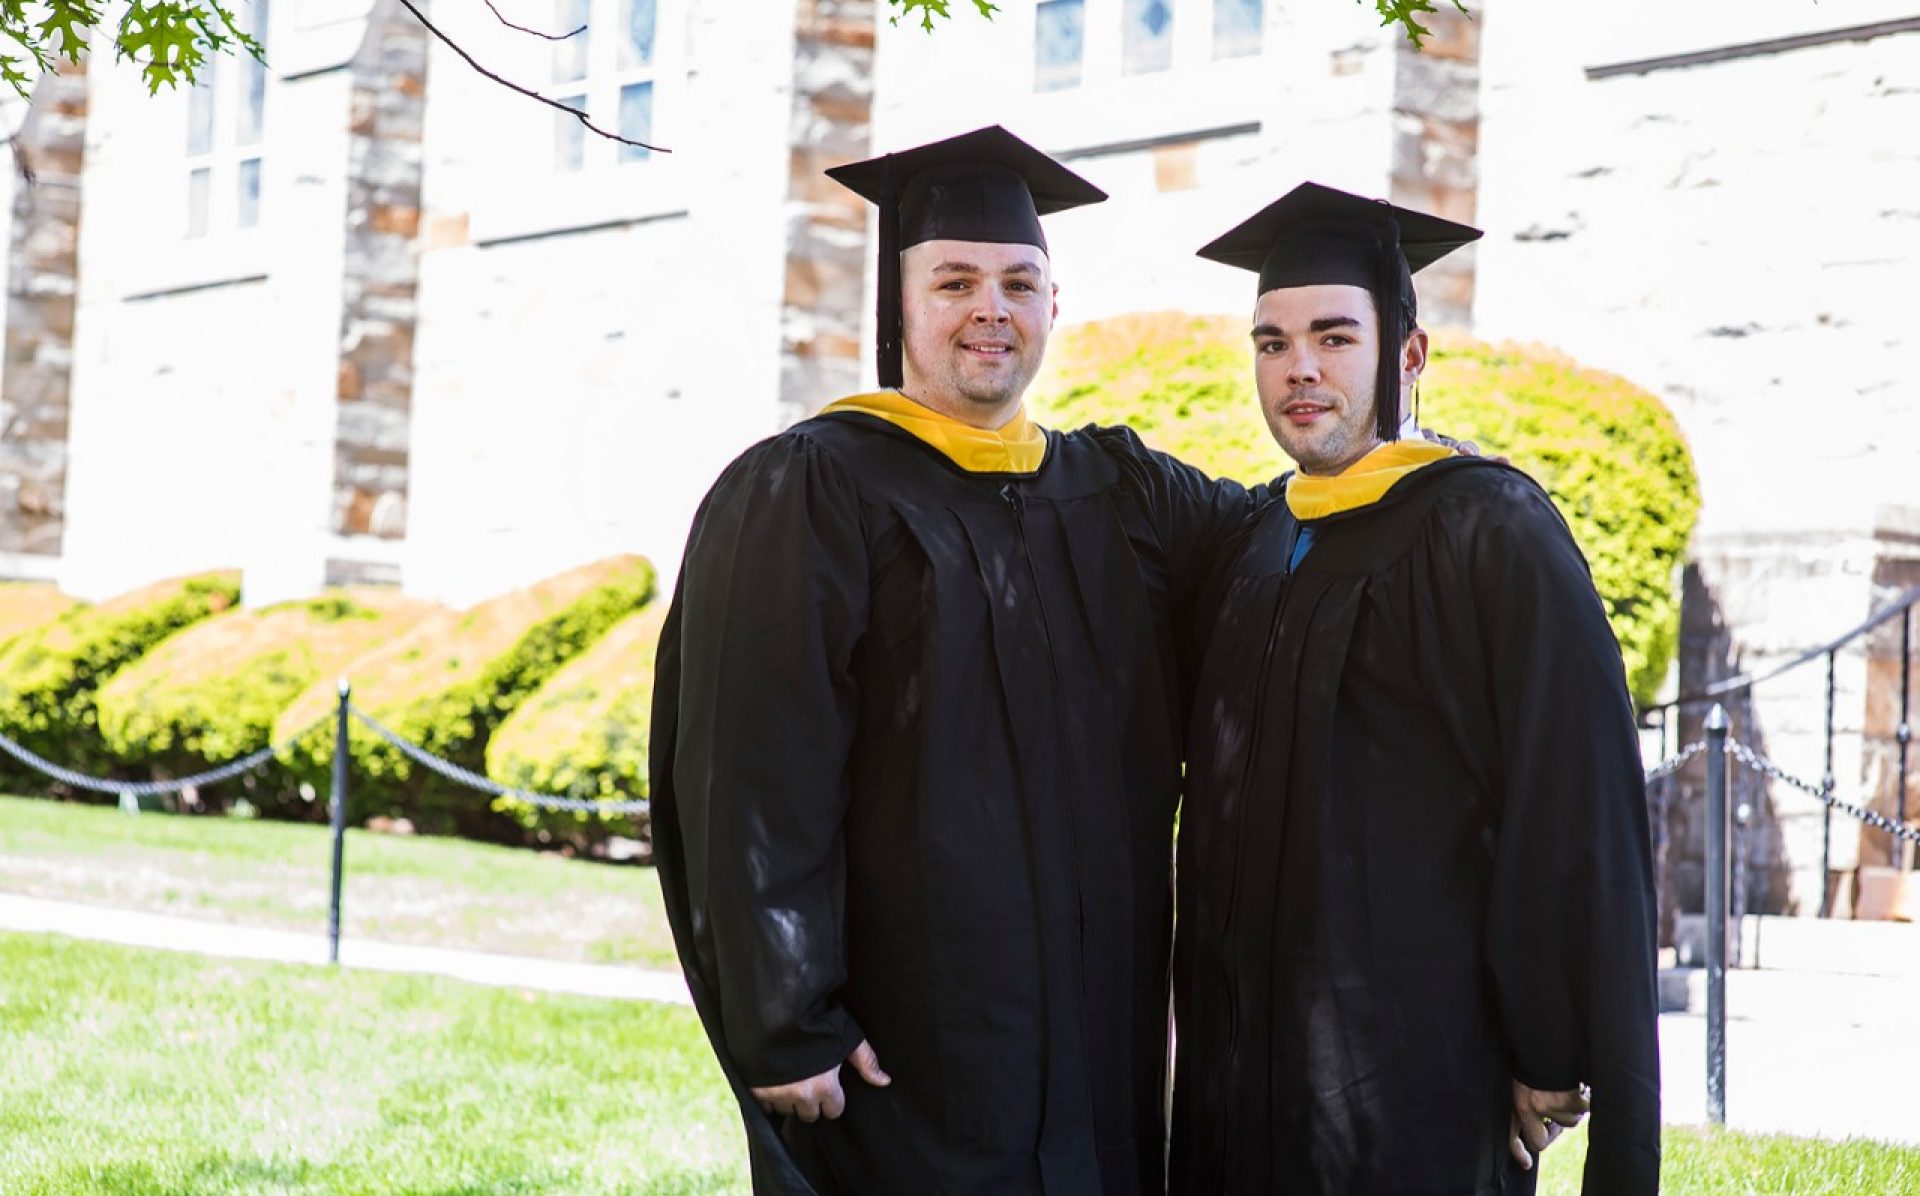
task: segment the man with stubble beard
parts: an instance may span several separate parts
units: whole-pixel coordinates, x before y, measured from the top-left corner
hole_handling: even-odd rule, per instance
[[[1518,470],[1401,438],[1403,417],[1427,359],[1427,334],[1418,327],[1411,273],[1480,235],[1474,228],[1306,183],[1200,252],[1260,275],[1252,338],[1259,403],[1276,440],[1300,466],[1248,523],[1201,611],[1211,634],[1195,695],[1179,861],[1180,897],[1174,984],[1179,1032],[1170,1189],[1181,1196],[1487,1196],[1533,1190],[1530,1155],[1592,1106],[1585,1190],[1611,1196],[1658,1190],[1659,1098],[1649,826],[1625,670],[1584,559],[1547,494]]]

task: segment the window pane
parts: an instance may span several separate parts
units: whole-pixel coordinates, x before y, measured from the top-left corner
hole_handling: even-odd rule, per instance
[[[214,95],[212,81],[215,70],[208,69],[188,93],[187,134],[187,154],[197,155],[209,152],[212,147]],[[209,62],[207,67],[215,67],[217,63]]]
[[[210,196],[210,171],[207,167],[190,171],[187,210],[187,237],[194,238],[205,236],[208,228],[208,211]]]
[[[585,130],[579,120],[570,114],[555,111],[555,146],[554,169],[559,172],[579,171],[584,163]],[[585,95],[557,96],[558,102],[583,111],[586,103]]]
[[[239,228],[253,228],[259,223],[261,192],[261,161],[257,158],[240,161],[238,173],[238,190],[237,223]]]
[[[619,135],[632,140],[651,142],[652,138],[653,95],[654,87],[651,82],[626,85],[621,89]],[[620,145],[620,161],[627,162],[645,160],[651,156],[648,150],[636,146]]]
[[[592,30],[583,27],[588,24],[591,0],[555,0],[555,33],[563,34],[578,29],[582,31],[553,44],[553,81],[563,83],[581,80],[586,77],[589,41]]]
[[[238,65],[243,75],[244,92],[240,98],[237,115],[237,145],[246,146],[258,143],[262,132],[267,73],[264,65],[243,54]]]
[[[265,65],[242,51],[236,51],[236,59],[242,78],[242,91],[237,113],[237,144],[243,146],[256,144],[261,136],[267,76]],[[268,34],[268,0],[254,0],[241,6],[239,16],[244,31],[264,43]]]
[[[1216,60],[1257,55],[1261,51],[1264,11],[1264,0],[1214,0],[1213,54]]]
[[[1049,91],[1074,87],[1080,84],[1084,51],[1084,0],[1043,0],[1036,12],[1035,73],[1035,91]]]
[[[624,70],[646,66],[653,62],[657,27],[657,0],[621,0],[624,17],[622,22],[623,34],[620,40],[620,67]]]
[[[1171,65],[1173,38],[1173,14],[1171,0],[1123,0],[1122,69],[1125,74],[1148,73],[1167,69]]]

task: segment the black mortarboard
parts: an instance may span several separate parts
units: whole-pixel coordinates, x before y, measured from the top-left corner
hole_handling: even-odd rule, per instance
[[[1382,440],[1394,440],[1399,429],[1399,352],[1416,319],[1417,309],[1411,274],[1482,236],[1481,230],[1438,217],[1306,182],[1198,251],[1201,257],[1258,273],[1260,294],[1283,287],[1334,284],[1361,286],[1374,295],[1381,328],[1381,359],[1376,385],[1376,424]]]
[[[996,125],[966,134],[826,171],[833,179],[879,206],[878,318],[877,349],[880,386],[897,387],[902,384],[901,343],[902,334],[900,252],[932,239],[1032,245],[1047,251],[1039,216],[1103,201],[1107,195],[1053,159]]]

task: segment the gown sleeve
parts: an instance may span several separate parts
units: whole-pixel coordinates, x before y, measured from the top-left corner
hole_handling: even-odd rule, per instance
[[[1658,1191],[1659,1133],[1655,903],[1644,783],[1620,654],[1583,557],[1549,498],[1529,480],[1509,472],[1499,502],[1476,506],[1460,521],[1499,743],[1500,813],[1485,942],[1517,1080],[1540,1090],[1567,1090],[1584,1081],[1592,1086],[1592,1106],[1585,1192],[1652,1193]]]
[[[849,661],[867,620],[868,581],[860,502],[849,477],[806,438],[787,435],[752,449],[722,476],[694,521],[676,602],[679,609],[678,717],[673,746],[673,776],[694,957],[714,993],[724,1050],[743,1082],[756,1088],[792,1082],[832,1070],[857,1046],[863,1034],[836,997],[846,978],[842,820],[848,800],[848,757],[856,720],[856,694]]]
[[[1215,478],[1175,457],[1147,447],[1130,427],[1089,427],[1089,431],[1119,465],[1123,484],[1149,521],[1165,573],[1175,640],[1185,689],[1190,689],[1215,621],[1224,572],[1237,556],[1251,516],[1269,498],[1269,486],[1247,487],[1231,479]]]

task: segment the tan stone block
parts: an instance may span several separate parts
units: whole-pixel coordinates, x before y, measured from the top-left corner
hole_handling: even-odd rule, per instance
[[[1477,17],[1443,6],[1439,11],[1426,14],[1420,23],[1430,31],[1418,53],[1424,56],[1447,61],[1478,62],[1480,51],[1480,25]]]
[[[843,359],[860,357],[863,351],[862,345],[855,337],[831,334],[817,334],[807,338],[790,342],[789,351],[802,358],[815,359]]]
[[[784,301],[787,306],[808,309],[816,307],[823,292],[818,269],[812,263],[789,258],[784,295]]]
[[[345,359],[339,363],[336,393],[339,400],[343,402],[357,401],[361,398],[362,384],[360,368],[352,359]]]
[[[1197,146],[1192,143],[1178,143],[1156,147],[1152,150],[1156,189],[1161,193],[1193,189],[1197,185],[1198,161]]]
[[[369,226],[374,232],[398,235],[411,238],[419,232],[420,214],[417,208],[398,205],[376,205],[370,207],[368,216]]]
[[[463,247],[470,244],[470,221],[467,212],[450,215],[433,217],[427,221],[425,247],[428,251]]]
[[[1902,663],[1897,655],[1890,658],[1868,660],[1863,729],[1868,735],[1892,737],[1899,722],[1902,674]],[[1920,724],[1920,643],[1915,644],[1916,651],[1907,676],[1909,717]]]

